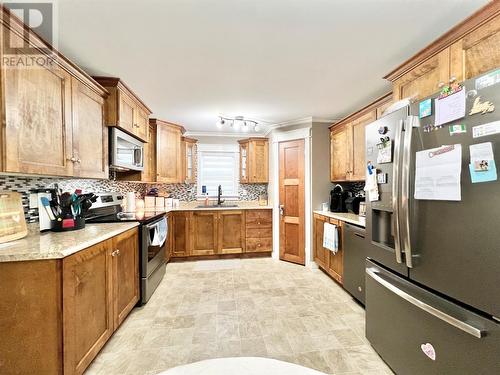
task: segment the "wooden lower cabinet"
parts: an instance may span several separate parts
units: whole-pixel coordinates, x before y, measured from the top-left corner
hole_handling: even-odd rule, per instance
[[[62,259],[12,262],[0,263],[0,296],[2,300],[0,307],[0,327],[3,337],[0,341],[0,374],[62,374],[67,375],[82,374],[124,319],[139,299],[138,229],[134,228],[115,237],[102,242]]]
[[[329,221],[327,217],[316,214],[314,214],[314,238],[313,255],[313,259],[318,265],[324,269],[328,267],[329,250],[323,247],[323,243],[324,223]]]
[[[316,263],[334,279],[341,284],[343,283],[343,245],[342,230],[343,222],[335,219],[329,218],[325,216],[317,214],[314,214],[314,228],[313,251],[313,258]],[[339,248],[336,254],[323,247],[323,241],[324,223],[328,222],[332,224],[337,225],[339,233]]]
[[[267,252],[272,252],[272,210],[267,209],[249,210],[237,210],[211,210],[175,211],[170,213],[171,251],[169,255],[173,258],[178,258],[202,256],[212,256],[232,254]]]
[[[243,253],[245,250],[245,216],[243,211],[239,210],[233,210],[229,211],[221,211],[218,215],[218,254],[226,254]]]
[[[191,216],[190,237],[190,248],[189,255],[195,256],[208,255],[212,255],[217,253],[217,242],[218,212],[214,211],[193,211]]]

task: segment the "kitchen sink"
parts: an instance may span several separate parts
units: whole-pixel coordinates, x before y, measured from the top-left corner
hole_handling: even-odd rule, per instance
[[[239,206],[236,204],[223,204],[221,205],[209,205],[207,206],[203,205],[199,205],[195,207],[197,208],[211,209],[218,208],[234,208]]]

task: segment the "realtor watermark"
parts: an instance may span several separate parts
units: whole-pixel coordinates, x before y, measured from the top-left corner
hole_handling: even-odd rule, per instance
[[[50,1],[40,1],[33,0],[29,1],[4,1],[0,2],[7,11],[2,12],[3,22],[8,26],[3,29],[2,37],[3,49],[4,53],[1,60],[1,65],[7,69],[22,69],[47,68],[54,65],[56,55],[54,49],[56,41],[55,3]],[[42,39],[46,44],[39,40]]]

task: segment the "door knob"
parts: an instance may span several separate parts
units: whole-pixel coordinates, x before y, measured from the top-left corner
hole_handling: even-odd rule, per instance
[[[279,205],[279,212],[282,217],[284,214],[284,205],[280,204],[282,205]]]

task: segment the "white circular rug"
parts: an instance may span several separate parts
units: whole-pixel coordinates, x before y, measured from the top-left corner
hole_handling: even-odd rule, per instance
[[[225,358],[211,359],[180,366],[162,372],[158,375],[251,375],[319,375],[325,375],[324,373],[298,365],[273,359],[254,357],[235,357],[233,358]]]

